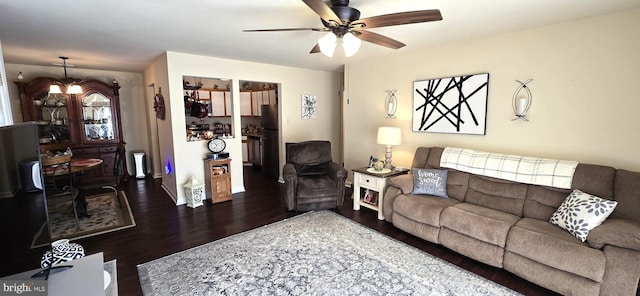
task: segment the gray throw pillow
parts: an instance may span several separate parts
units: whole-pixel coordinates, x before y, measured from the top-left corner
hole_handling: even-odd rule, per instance
[[[414,183],[413,194],[425,194],[432,195],[445,198],[448,198],[447,191],[446,189],[448,172],[447,170],[427,169],[421,169],[413,168]]]

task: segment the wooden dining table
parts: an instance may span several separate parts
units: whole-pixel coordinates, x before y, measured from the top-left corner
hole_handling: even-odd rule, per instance
[[[89,158],[80,158],[76,159],[72,158],[71,161],[71,173],[73,174],[93,169],[103,164],[103,160],[101,159]]]
[[[94,169],[102,165],[103,161],[102,159],[88,158],[71,158],[70,162],[71,166],[70,174],[74,174],[79,173],[90,170]],[[62,169],[62,165],[56,167],[48,167],[44,169],[43,174],[48,175],[54,175],[56,176],[69,174],[69,172],[66,168]]]
[[[93,169],[99,168],[103,163],[103,159],[87,158],[71,158],[70,161],[71,169],[69,170],[66,166],[61,164],[54,167],[48,167],[43,170],[44,175],[53,177],[66,175],[70,174],[71,180],[71,185],[76,183],[75,179],[76,175],[80,174]],[[79,217],[85,217],[89,216],[87,213],[87,203],[84,192],[79,192],[75,198],[76,208]]]

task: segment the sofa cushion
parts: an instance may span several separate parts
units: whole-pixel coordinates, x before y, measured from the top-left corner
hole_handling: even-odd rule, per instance
[[[585,192],[607,199],[613,199],[614,189],[614,181],[616,177],[616,171],[613,167],[598,165],[580,163],[576,168],[572,182],[572,189],[579,189]]]
[[[612,213],[616,206],[617,202],[600,198],[583,192],[579,190],[574,190],[565,200],[558,209],[552,216],[549,221],[554,224],[568,231],[577,238],[584,242],[587,238],[589,231],[598,226]]]
[[[418,147],[415,152],[414,155],[412,162],[412,168],[430,168],[427,164],[428,159],[430,154],[431,148],[425,147]]]
[[[440,222],[442,226],[457,232],[471,237],[484,242],[490,243],[497,246],[504,247],[509,229],[518,221],[519,217],[511,214],[488,208],[464,202],[444,209],[440,218]]]
[[[441,214],[444,209],[460,202],[460,201],[453,199],[444,199],[432,196],[424,195],[415,195],[410,194],[406,195],[401,195],[396,198],[393,204],[394,211],[403,216],[408,217],[415,221],[433,226],[441,227]]]
[[[521,217],[528,185],[494,178],[474,175],[470,173],[469,182],[469,188],[464,200],[466,202],[508,213]]]
[[[396,176],[389,179],[389,183],[390,185],[400,189],[401,190],[403,194],[410,194],[413,190],[413,185],[414,183],[412,174],[406,174],[404,175]]]
[[[626,170],[617,170],[616,173],[614,191],[614,198],[619,204],[619,205],[612,215],[611,217],[635,220],[635,221],[640,223],[640,216],[638,213],[638,209],[640,209],[640,172],[634,172]],[[606,198],[605,196],[599,195],[600,196]]]
[[[600,283],[602,280],[605,268],[605,257],[602,251],[592,248],[587,244],[579,241],[566,231],[545,221],[528,218],[521,218],[511,229],[509,233],[506,245],[507,250],[548,266],[584,277]]]
[[[567,197],[571,191],[571,190],[534,185],[529,185],[524,205],[523,213],[523,217],[533,218],[545,221],[549,221],[549,220],[553,214]]]
[[[321,197],[332,197],[338,195],[338,190],[336,185],[334,181],[329,177],[325,175],[308,175],[310,176],[299,177],[297,183],[297,195],[298,199]]]
[[[470,174],[462,172],[455,170],[448,170],[447,187],[447,193],[450,198],[454,198],[463,201],[468,191]]]
[[[447,170],[429,169],[425,169],[413,168],[413,175],[414,178],[413,183],[413,194],[426,194],[446,198],[448,198],[447,193],[447,178],[448,172]]]

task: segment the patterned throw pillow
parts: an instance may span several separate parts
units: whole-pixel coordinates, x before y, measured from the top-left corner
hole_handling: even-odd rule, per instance
[[[589,231],[600,225],[613,211],[617,205],[616,201],[607,200],[599,197],[588,194],[576,189],[567,197],[561,205],[551,217],[549,222],[558,226],[568,231],[577,238],[584,242],[587,238]]]
[[[413,168],[414,183],[413,194],[427,194],[441,197],[448,198],[446,189],[448,172],[447,170],[427,169],[421,169]]]

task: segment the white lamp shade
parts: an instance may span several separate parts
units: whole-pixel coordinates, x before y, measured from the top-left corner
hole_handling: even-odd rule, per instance
[[[358,52],[360,45],[361,47],[361,40],[359,39],[353,34],[349,32],[344,35],[342,39],[343,39],[342,44],[345,54],[346,57],[349,57],[353,55]]]
[[[377,135],[377,143],[383,145],[387,145],[391,146],[396,145],[401,145],[401,129],[398,127],[379,127]]]
[[[329,57],[332,57],[336,47],[337,43],[337,39],[336,35],[332,32],[329,32],[329,33],[322,37],[318,40],[318,44],[320,48],[320,51],[325,55]]]
[[[80,85],[79,85],[72,84],[67,87],[67,94],[80,94],[82,93],[82,89]]]
[[[55,84],[51,84],[53,85],[50,85],[50,88],[49,93],[57,94],[61,94],[62,92],[60,86]]]

